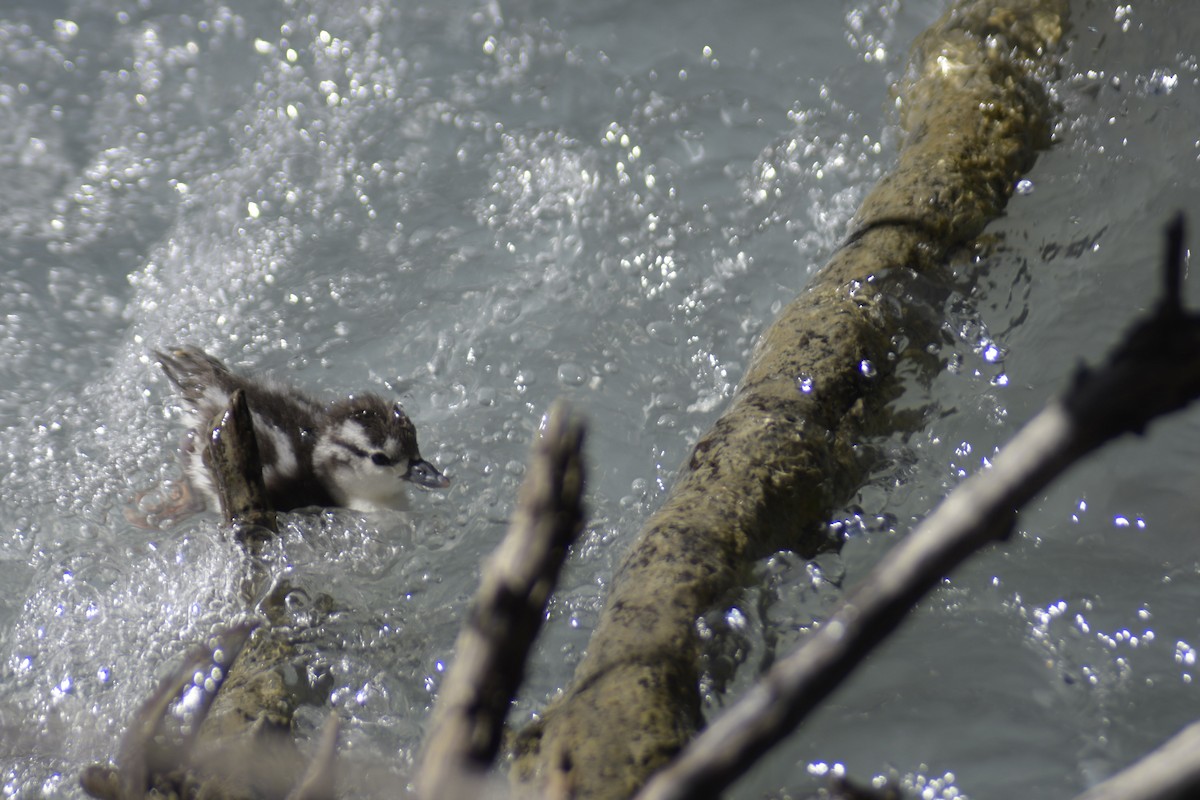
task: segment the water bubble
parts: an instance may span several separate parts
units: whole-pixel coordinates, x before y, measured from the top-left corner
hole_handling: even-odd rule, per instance
[[[1178,74],[1167,72],[1161,69],[1155,69],[1150,76],[1144,78],[1140,77],[1137,80],[1138,87],[1145,93],[1149,95],[1169,95],[1175,90],[1179,82]]]
[[[985,342],[981,350],[981,354],[986,362],[992,363],[996,363],[1003,360],[1007,353],[1006,349],[992,342]]]
[[[1035,188],[1034,182],[1028,179],[1022,179],[1017,181],[1015,188],[1016,195],[1029,195],[1033,193]]]
[[[874,364],[870,360],[864,359],[859,363],[859,370],[864,377],[872,378],[877,374],[877,370]]]
[[[73,693],[74,687],[72,679],[68,676],[62,679],[57,685],[51,688],[51,695],[56,700],[60,700],[65,696]]]
[[[677,334],[674,326],[670,321],[664,320],[657,320],[647,324],[645,330],[650,337],[657,342],[668,345],[674,345],[677,340]]]
[[[520,317],[522,310],[521,302],[518,298],[506,297],[497,300],[492,310],[493,322],[503,325],[514,323]]]
[[[557,372],[557,378],[560,383],[567,386],[577,386],[583,384],[586,377],[582,368],[577,364],[570,362],[565,362],[559,365]]]
[[[814,381],[811,375],[807,373],[801,373],[796,379],[797,388],[804,394],[810,394],[814,388]]]
[[[806,768],[809,774],[818,777],[832,776],[839,777],[845,775],[845,768],[844,764],[836,762],[831,764],[823,761],[817,762],[810,762]]]
[[[745,630],[748,626],[749,622],[744,613],[736,607],[729,608],[725,615],[725,622],[732,630]]]
[[[77,36],[79,32],[79,26],[75,21],[64,19],[54,19],[55,37],[62,42],[69,42]]]

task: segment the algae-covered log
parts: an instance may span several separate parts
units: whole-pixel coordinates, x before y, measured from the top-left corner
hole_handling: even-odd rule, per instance
[[[777,545],[810,554],[825,544],[821,529],[834,504],[846,497],[868,466],[854,457],[849,446],[862,439],[866,410],[879,403],[895,358],[894,337],[931,323],[908,299],[913,278],[929,281],[952,252],[973,239],[1002,209],[1014,183],[1047,140],[1051,112],[1041,84],[1066,25],[1066,0],[958,3],[915,43],[908,71],[898,90],[906,140],[895,169],[871,192],[858,213],[851,238],[765,332],[730,407],[697,444],[660,509],[653,514],[615,576],[602,617],[568,691],[518,737],[515,779],[564,788],[574,797],[627,797],[692,736],[700,723],[695,620],[733,587],[747,560]]]

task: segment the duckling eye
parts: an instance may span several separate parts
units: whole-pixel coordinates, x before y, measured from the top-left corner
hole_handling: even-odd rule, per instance
[[[391,465],[393,462],[387,455],[381,452],[375,452],[371,454],[371,461],[378,466],[384,466]]]

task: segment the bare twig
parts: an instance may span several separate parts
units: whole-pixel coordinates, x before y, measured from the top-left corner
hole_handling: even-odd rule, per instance
[[[1078,796],[1075,800],[1191,800],[1200,796],[1200,757],[1200,723],[1192,723],[1161,746],[1122,771]]]
[[[121,741],[115,767],[96,765],[85,769],[79,782],[89,795],[106,800],[139,800],[168,774],[180,775],[190,762],[198,732],[223,681],[218,679],[210,686],[203,681],[194,684],[196,676],[205,665],[217,664],[222,676],[228,674],[228,668],[245,646],[254,628],[255,624],[241,624],[222,632],[212,647],[196,647],[189,651],[181,664],[165,677],[139,709]],[[199,691],[199,702],[191,709],[192,721],[175,739],[164,734],[164,724],[169,718],[168,710],[190,683]]]
[[[287,796],[286,800],[332,800],[335,796],[337,746],[341,724],[335,713],[330,713],[323,728],[317,750],[302,780]]]
[[[510,703],[522,679],[527,653],[544,619],[546,605],[570,546],[583,527],[583,424],[560,402],[553,405],[541,436],[536,443],[508,533],[484,569],[479,590],[457,641],[455,659],[440,692],[417,783],[421,796],[432,800],[475,796],[457,791],[470,785],[474,790],[499,749],[503,724]]]
[[[1151,318],[1136,324],[1105,364],[1093,370],[1081,369],[1064,398],[1051,404],[1024,427],[996,458],[993,466],[964,482],[876,568],[798,651],[775,664],[768,674],[646,785],[638,800],[714,797],[752,765],[756,759],[797,726],[812,709],[850,674],[876,644],[890,634],[918,601],[950,571],[978,549],[1009,533],[1016,511],[1069,466],[1109,440],[1125,433],[1140,433],[1152,418],[1175,411],[1200,397],[1200,313],[1186,313],[1179,303],[1182,248],[1181,222],[1172,225],[1166,261],[1165,298]]]

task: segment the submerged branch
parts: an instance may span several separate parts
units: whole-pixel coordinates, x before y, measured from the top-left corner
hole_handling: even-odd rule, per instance
[[[113,800],[136,800],[152,790],[159,796],[198,797],[219,800],[284,797],[302,775],[292,795],[309,800],[332,797],[333,754],[336,748],[336,722],[330,724],[317,758],[307,764],[292,738],[292,718],[298,703],[297,687],[289,687],[286,675],[305,674],[295,666],[296,652],[289,639],[269,626],[236,625],[221,635],[215,648],[198,650],[165,679],[139,710],[122,741],[116,767],[94,765],[83,772],[81,784],[91,796]],[[220,500],[221,513],[248,557],[248,575],[242,586],[242,599],[250,608],[261,603],[268,616],[277,617],[281,586],[267,595],[268,576],[258,557],[262,548],[277,532],[276,516],[268,504],[253,422],[243,391],[235,390],[225,411],[212,422],[206,456]],[[198,692],[202,702],[190,710],[188,727],[166,748],[160,742],[172,716],[169,708],[185,693]]]
[[[152,791],[186,796],[183,785],[185,779],[184,772],[194,766],[200,722],[208,712],[220,686],[209,688],[205,683],[213,667],[222,673],[242,650],[254,629],[255,625],[239,625],[225,631],[217,637],[212,647],[196,647],[187,653],[180,665],[167,675],[139,708],[121,740],[115,766],[93,765],[84,770],[80,778],[81,787],[91,796],[103,800],[139,800]],[[190,686],[199,698],[191,724],[183,725],[170,714],[170,708]]]
[[[871,192],[857,215],[854,234],[763,335],[731,406],[696,445],[660,509],[651,517],[614,577],[604,613],[569,689],[538,720],[520,732],[513,775],[520,781],[564,787],[575,797],[628,797],[691,738],[701,724],[695,620],[736,585],[737,576],[749,560],[780,546],[809,555],[830,544],[821,531],[831,509],[857,486],[870,466],[854,454],[873,409],[883,403],[895,355],[893,337],[937,324],[917,311],[911,284],[935,277],[949,255],[975,237],[1003,207],[1016,180],[1048,138],[1049,107],[1041,82],[1066,23],[1066,0],[1010,0],[1006,2],[959,2],[917,42],[900,96],[907,141],[894,170]]]

